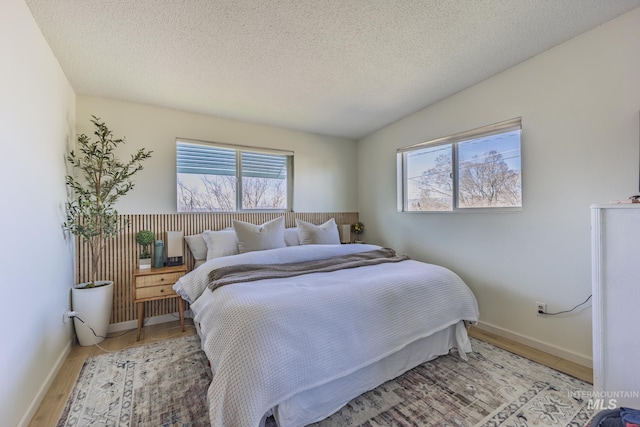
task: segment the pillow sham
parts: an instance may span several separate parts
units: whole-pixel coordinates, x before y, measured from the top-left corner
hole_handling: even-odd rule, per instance
[[[284,237],[286,246],[299,246],[300,244],[297,227],[294,227],[290,228],[286,228],[284,232]]]
[[[283,216],[259,225],[255,225],[251,223],[236,220],[232,220],[238,244],[238,251],[241,253],[286,247],[284,235],[284,216]]]
[[[320,225],[315,225],[311,223],[297,219],[296,218],[296,223],[298,230],[299,239],[301,245],[314,244],[341,244],[340,240],[337,225],[334,218],[333,218]]]
[[[203,234],[207,247],[207,251],[206,260],[208,261],[214,258],[231,255],[234,255],[238,253],[238,244],[235,231],[232,229],[223,229],[225,230],[213,231],[205,231]]]
[[[207,256],[207,245],[203,236],[203,234],[197,234],[184,237],[188,247],[192,254],[195,261],[201,261],[206,260]],[[204,232],[209,231],[208,229]]]

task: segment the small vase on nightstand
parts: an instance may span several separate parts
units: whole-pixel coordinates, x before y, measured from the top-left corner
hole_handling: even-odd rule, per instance
[[[351,230],[356,236],[356,239],[354,243],[358,243],[360,244],[364,243],[361,239],[360,241],[360,236],[364,231],[364,224],[360,221],[355,224],[352,225]]]
[[[156,240],[154,248],[154,268],[160,268],[164,266],[164,244],[162,240]]]

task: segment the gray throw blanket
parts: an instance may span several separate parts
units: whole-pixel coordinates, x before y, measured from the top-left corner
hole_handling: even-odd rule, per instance
[[[342,269],[408,260],[408,255],[398,256],[393,249],[383,248],[374,250],[330,258],[296,263],[274,264],[243,264],[218,268],[209,273],[209,287],[212,291],[222,286],[235,283],[268,279],[292,277],[309,273],[330,272]]]

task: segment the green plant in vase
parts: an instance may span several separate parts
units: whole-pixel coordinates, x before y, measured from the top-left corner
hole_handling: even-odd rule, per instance
[[[363,243],[360,239],[360,233],[361,235],[364,231],[364,225],[362,222],[358,222],[352,225],[352,231],[356,236],[355,242],[358,243]]]
[[[150,157],[152,152],[141,148],[126,162],[121,162],[115,155],[116,148],[125,141],[120,138],[114,138],[108,127],[97,116],[91,116],[96,139],[92,141],[86,134],[80,134],[77,138],[77,149],[70,152],[66,159],[68,163],[73,169],[73,173],[66,176],[66,184],[71,194],[66,206],[66,220],[63,224],[64,229],[79,237],[89,250],[89,282],[76,284],[71,290],[72,309],[79,313],[74,319],[74,324],[79,343],[84,346],[96,344],[104,340],[109,324],[113,298],[113,280],[98,280],[98,272],[107,242],[120,233],[127,223],[120,220],[114,206],[119,199],[134,188],[132,177],[143,168],[141,163]]]
[[[151,258],[150,245],[154,243],[155,237],[154,233],[148,230],[141,230],[135,235],[136,242],[142,246],[142,250],[139,256],[139,268],[142,269],[151,268]]]

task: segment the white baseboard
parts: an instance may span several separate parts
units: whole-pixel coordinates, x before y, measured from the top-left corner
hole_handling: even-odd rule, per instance
[[[17,425],[17,427],[28,427],[32,419],[57,375],[67,358],[71,350],[73,340],[69,340],[50,371],[40,388],[21,419]]]
[[[179,315],[177,312],[158,316],[150,317],[145,319],[144,326],[147,326],[179,320]],[[110,324],[108,328],[108,333],[116,332],[133,329],[137,329],[138,323],[137,319],[132,321],[122,322],[118,323]],[[185,318],[191,318],[191,310],[185,310],[184,315]]]
[[[528,346],[547,353],[581,365],[587,367],[592,368],[593,364],[593,359],[589,356],[573,352],[556,346],[539,340],[522,335],[514,332],[485,322],[479,321],[476,327],[480,329]]]

